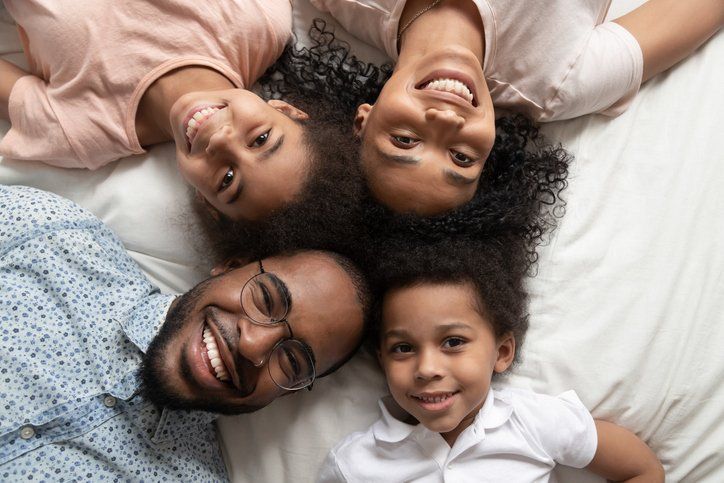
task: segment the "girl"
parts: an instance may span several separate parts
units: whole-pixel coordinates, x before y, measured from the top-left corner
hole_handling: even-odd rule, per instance
[[[368,186],[378,201],[395,211],[433,215],[452,210],[474,198],[479,178],[494,141],[494,107],[515,110],[538,122],[566,119],[594,112],[616,115],[624,111],[644,81],[680,61],[716,32],[724,21],[724,3],[718,0],[652,0],[616,21],[603,23],[611,0],[524,2],[497,0],[311,0],[318,9],[330,12],[345,28],[363,40],[384,50],[397,64],[376,103],[360,105],[353,126],[363,142],[362,159]]]
[[[320,473],[320,482],[485,481],[548,481],[555,464],[586,468],[609,479],[619,481],[664,481],[663,468],[651,450],[632,433],[612,423],[594,420],[573,391],[553,397],[511,388],[491,389],[491,379],[507,370],[516,358],[527,327],[522,276],[527,266],[505,236],[485,242],[445,241],[434,246],[418,246],[403,254],[395,253],[377,277],[384,291],[379,311],[379,325],[372,338],[392,396],[380,400],[381,418],[366,431],[349,435],[331,451]]]
[[[289,0],[210,2],[179,0],[113,2],[109,0],[66,2],[42,0],[5,0],[5,6],[17,23],[31,72],[0,60],[0,114],[11,121],[11,128],[0,144],[0,154],[8,157],[39,160],[59,166],[94,169],[125,156],[143,153],[146,147],[171,140],[175,142],[179,170],[216,215],[235,220],[260,220],[304,197],[304,191],[314,176],[323,176],[324,165],[343,163],[356,151],[352,142],[337,144],[335,154],[326,149],[327,134],[342,130],[335,118],[325,115],[326,104],[317,96],[305,98],[313,112],[276,99],[266,102],[247,90],[280,55],[291,35],[291,6]]]

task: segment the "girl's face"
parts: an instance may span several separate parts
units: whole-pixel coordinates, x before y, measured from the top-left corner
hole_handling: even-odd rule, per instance
[[[385,373],[390,391],[397,404],[431,431],[439,432],[451,446],[459,434],[471,424],[487,397],[493,372],[503,372],[508,368],[514,358],[515,346],[513,335],[506,335],[497,340],[491,325],[479,311],[473,286],[468,283],[426,284],[393,290],[384,297],[382,315],[383,323],[379,353],[379,358]]]
[[[193,92],[180,97],[172,107],[170,114],[179,169],[183,176],[212,207],[231,219],[257,220],[262,219],[293,199],[300,191],[309,168],[309,159],[303,141],[303,128],[297,121],[308,118],[304,112],[282,101],[274,100],[267,102],[243,88],[209,92]]]

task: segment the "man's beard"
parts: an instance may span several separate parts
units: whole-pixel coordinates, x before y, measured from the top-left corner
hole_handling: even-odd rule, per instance
[[[204,292],[210,279],[199,284],[191,290],[178,298],[168,312],[164,323],[150,345],[143,358],[140,370],[141,384],[141,391],[144,397],[160,408],[164,408],[184,410],[201,410],[229,414],[237,414],[255,411],[261,408],[254,406],[243,406],[226,404],[218,399],[200,397],[194,398],[185,397],[172,386],[168,384],[168,378],[164,370],[164,360],[173,356],[167,353],[169,345],[181,330],[192,313],[197,301]]]

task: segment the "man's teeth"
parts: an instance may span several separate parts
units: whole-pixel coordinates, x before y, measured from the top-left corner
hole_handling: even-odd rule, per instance
[[[206,346],[208,357],[215,372],[218,380],[225,381],[230,381],[229,375],[222,360],[221,359],[215,339],[209,328],[205,326],[203,333],[203,340]]]
[[[188,122],[186,132],[186,136],[189,142],[191,142],[195,136],[198,130],[205,120],[215,113],[220,110],[220,108],[214,107],[209,107],[201,110],[195,113],[192,118]]]
[[[452,93],[461,97],[471,103],[473,102],[474,97],[470,89],[462,82],[455,79],[436,79],[424,85],[423,89],[428,90],[433,90]]]

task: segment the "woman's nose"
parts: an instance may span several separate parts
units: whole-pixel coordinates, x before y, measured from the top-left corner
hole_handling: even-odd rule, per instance
[[[425,119],[429,122],[440,124],[458,129],[462,128],[465,122],[464,118],[451,109],[446,109],[440,110],[433,108],[428,108],[425,113]]]

